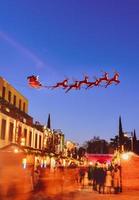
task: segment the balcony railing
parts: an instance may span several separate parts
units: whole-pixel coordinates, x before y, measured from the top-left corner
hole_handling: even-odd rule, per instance
[[[0,98],[0,111],[5,114],[17,120],[17,119],[22,122],[27,124],[28,125],[32,126],[33,124],[33,118],[26,113],[20,110],[13,105],[11,104],[1,97]]]

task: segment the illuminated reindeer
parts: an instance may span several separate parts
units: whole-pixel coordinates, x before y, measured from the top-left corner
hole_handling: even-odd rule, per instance
[[[99,86],[100,82],[100,80],[99,79],[95,77],[97,79],[93,82],[88,82],[87,85],[89,85],[85,88],[87,89],[91,88],[95,86]]]
[[[57,84],[51,87],[53,89],[61,87],[63,87],[63,89],[66,89],[68,86],[68,80],[70,79],[67,78],[65,79],[61,82],[55,83]]]
[[[114,76],[112,78],[108,80],[106,86],[105,84],[105,88],[106,88],[113,83],[116,83],[116,85],[120,83],[119,77],[119,73],[117,72],[115,72]]]
[[[77,89],[75,90],[80,89],[79,86],[79,81],[74,81],[74,83],[68,86],[69,88],[64,92],[66,93],[72,89]]]
[[[88,81],[89,77],[85,75],[83,80],[79,81],[79,87],[78,85],[79,89],[80,89],[82,85],[85,85],[83,84],[87,85],[88,83]]]
[[[99,81],[100,83],[104,81],[107,82],[109,81],[109,76],[108,72],[104,72],[103,76],[100,78],[99,77]]]

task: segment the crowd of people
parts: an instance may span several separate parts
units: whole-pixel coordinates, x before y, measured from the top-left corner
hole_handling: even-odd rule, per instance
[[[121,186],[121,168],[118,164],[114,165],[110,164],[111,165],[106,166],[106,164],[101,164],[95,163],[94,165],[90,164],[87,168],[81,167],[79,169],[79,183],[83,186],[88,185],[92,186],[93,190],[100,192],[98,193],[109,194],[113,193],[117,194],[120,193],[122,189]]]
[[[113,193],[117,194],[121,192],[122,192],[122,187],[121,166],[117,164],[110,163],[109,165],[105,163],[99,164],[101,163],[96,162],[95,164],[91,163],[87,166],[83,166],[77,167],[79,166],[72,166],[72,168],[74,167],[75,170],[74,171],[76,181],[81,187],[85,187],[87,186],[91,187],[94,191],[98,191],[98,193],[109,194]],[[34,188],[37,189],[42,187],[41,180],[40,182],[40,177],[44,175],[42,172],[46,171],[46,169],[43,170],[39,165],[36,170],[34,172],[34,179],[33,177],[34,183]],[[70,168],[66,168],[59,164],[56,169],[52,172],[59,173],[60,176],[65,173],[65,169],[68,174]],[[47,168],[47,173],[49,173],[48,169],[48,165]],[[71,177],[74,178],[74,176]]]

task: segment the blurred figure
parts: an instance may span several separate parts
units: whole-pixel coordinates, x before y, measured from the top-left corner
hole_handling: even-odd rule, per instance
[[[88,177],[89,185],[92,185],[93,183],[93,177],[94,169],[92,164],[90,164],[88,168]]]
[[[103,193],[104,195],[104,186],[106,178],[106,169],[101,167],[100,167],[98,171],[98,176],[97,180],[98,186],[98,191],[99,193]]]
[[[95,163],[94,169],[93,182],[93,190],[97,190],[98,174],[98,170],[99,172],[98,167],[98,163]]]
[[[75,182],[78,183],[79,183],[80,179],[79,172],[79,168],[76,168],[75,171]]]
[[[17,196],[17,190],[15,185],[13,184],[15,183],[11,183],[8,188],[7,193],[7,197],[11,199],[9,200],[15,200]]]
[[[115,164],[115,168],[113,174],[113,182],[115,193],[116,195],[119,191],[120,193],[120,166],[116,165]]]
[[[41,178],[41,172],[39,167],[35,170],[34,175],[34,188],[35,192],[42,191],[46,188],[45,187],[43,180]]]
[[[82,166],[79,170],[80,181],[79,179],[80,185],[81,183],[84,187],[84,180],[85,174],[85,170]]]
[[[110,170],[109,169],[106,173],[106,177],[105,186],[106,190],[105,190],[107,194],[110,194],[111,193],[112,183],[112,174]]]
[[[84,182],[84,186],[87,187],[88,187],[89,183],[88,185],[88,172],[89,171],[85,170]]]
[[[108,166],[108,170],[112,172],[113,172],[114,168],[113,162],[112,164],[111,162]]]
[[[36,169],[34,172],[34,187],[36,190],[36,187],[39,181],[40,175],[39,170]]]

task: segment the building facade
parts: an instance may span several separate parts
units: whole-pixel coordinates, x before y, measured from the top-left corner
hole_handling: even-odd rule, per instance
[[[43,131],[39,128],[33,123],[33,119],[32,117],[28,115],[28,100],[19,92],[5,80],[1,77],[0,78],[0,148],[1,148],[11,143],[16,143],[25,147],[28,147],[36,149],[42,149],[43,147]]]
[[[29,115],[28,114],[28,100],[19,92],[4,79],[0,76],[0,148],[2,148],[7,145],[11,143],[15,143],[19,145],[20,145],[26,149],[34,152],[38,150],[41,152],[57,154],[60,154],[64,152],[64,135],[60,129],[58,129],[52,130],[50,127],[41,125],[39,122],[33,122],[33,118]],[[50,113],[48,118],[50,122]]]

